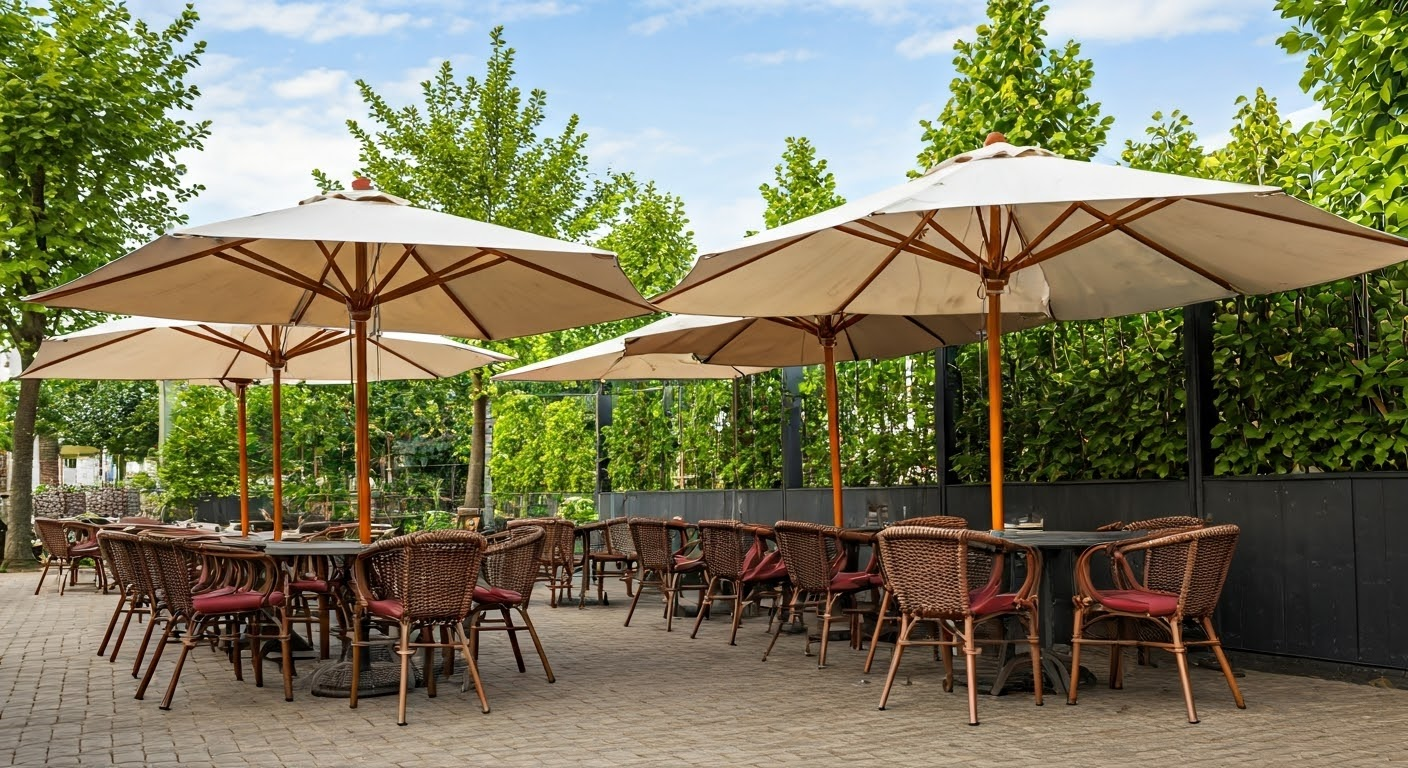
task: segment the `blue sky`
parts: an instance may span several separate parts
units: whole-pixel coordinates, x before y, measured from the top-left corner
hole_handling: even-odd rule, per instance
[[[595,171],[630,170],[683,198],[700,248],[723,245],[762,223],[759,183],[770,181],[787,136],[808,136],[831,166],[842,194],[852,199],[898,182],[915,164],[922,118],[935,117],[948,97],[954,39],[971,37],[986,8],[981,0],[494,0],[476,2],[386,0],[195,0],[202,19],[196,32],[209,46],[195,80],[203,91],[196,115],[214,121],[205,151],[182,157],[206,192],[185,210],[197,224],[293,204],[314,190],[309,171],[315,166],[344,179],[356,166],[356,150],[342,122],[367,115],[353,84],[360,77],[397,105],[418,101],[418,84],[448,58],[460,74],[481,75],[491,27],[504,23],[509,44],[518,51],[516,84],[547,91],[550,130],[575,112],[590,136],[587,149]],[[1237,96],[1264,87],[1297,124],[1315,113],[1313,101],[1297,87],[1302,65],[1274,43],[1290,24],[1278,17],[1272,0],[1049,0],[1048,42],[1077,38],[1095,65],[1094,96],[1115,119],[1110,143],[1098,160],[1113,163],[1125,138],[1141,136],[1153,110],[1183,109],[1209,146],[1225,141]],[[176,0],[134,0],[134,11],[153,21],[169,17],[181,6]]]

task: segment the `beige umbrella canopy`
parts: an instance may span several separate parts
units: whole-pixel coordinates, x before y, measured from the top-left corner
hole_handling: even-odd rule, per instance
[[[85,276],[26,299],[51,306],[217,322],[340,326],[352,322],[357,423],[357,480],[362,540],[370,541],[370,452],[367,417],[367,323],[384,330],[442,333],[466,338],[499,339],[615,320],[654,311],[631,284],[610,252],[411,206],[358,180],[351,191],[338,191],[310,198],[297,207],[172,232]]]
[[[198,323],[135,316],[106,323],[85,330],[45,340],[21,378],[132,380],[182,380],[203,384],[221,384],[233,389],[237,397],[242,533],[248,535],[249,520],[245,409],[245,391],[249,384],[266,379],[273,383],[273,497],[275,537],[281,534],[282,498],[280,386],[286,380],[336,384],[349,381],[352,335],[347,329]],[[368,376],[374,380],[426,379],[452,376],[489,363],[507,361],[513,357],[433,335],[387,332],[368,338],[375,357]]]
[[[994,528],[1002,528],[1001,400],[998,358],[1003,312],[1045,313],[1056,319],[1090,319],[1157,310],[1241,294],[1268,293],[1312,285],[1388,266],[1408,258],[1407,241],[1349,222],[1284,194],[1277,188],[1199,179],[1065,159],[1038,147],[1014,147],[994,133],[987,147],[946,160],[921,178],[822,213],[756,235],[726,249],[702,256],[682,282],[654,302],[667,311],[760,316],[842,316],[890,314],[987,315]],[[744,362],[718,356],[711,362]]]
[[[741,320],[737,318],[694,316],[670,316],[624,335],[562,355],[495,375],[495,381],[588,381],[656,379],[661,380],[731,379],[765,371],[775,366],[752,366],[712,365],[700,362],[690,351],[673,351],[648,354],[626,354],[627,346],[633,339],[698,330],[728,329]]]

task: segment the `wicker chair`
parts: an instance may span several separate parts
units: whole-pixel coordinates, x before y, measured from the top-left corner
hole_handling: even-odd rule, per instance
[[[309,554],[283,560],[286,572],[290,622],[304,625],[304,634],[311,639],[315,625],[317,629],[319,658],[328,660],[331,656],[330,640],[334,634],[334,615],[336,618],[336,634],[342,646],[342,656],[346,653],[348,640],[345,628],[350,625],[350,617],[342,598],[347,575],[339,565],[340,558],[323,555]],[[336,540],[310,537],[304,540]]]
[[[64,594],[66,584],[76,584],[81,559],[90,559],[94,561],[97,585],[106,592],[106,574],[99,545],[96,539],[97,527],[92,525],[69,520],[61,520],[41,517],[34,520],[35,531],[41,541],[46,555],[41,577],[33,594],[38,595],[51,566],[57,563],[60,588],[60,596]],[[64,578],[66,567],[68,571],[67,583]]]
[[[575,523],[563,518],[554,517],[550,518],[528,518],[509,521],[507,528],[526,526],[537,526],[543,528],[545,535],[539,562],[539,574],[536,580],[547,584],[549,592],[549,605],[554,608],[562,604],[562,594],[570,601],[573,587],[573,575],[577,562],[575,554]]]
[[[628,528],[633,539],[641,573],[623,626],[629,626],[638,601],[647,588],[654,589],[663,595],[665,603],[666,632],[671,631],[679,590],[691,588],[681,586],[683,575],[701,572],[705,565],[703,558],[688,558],[685,553],[694,543],[687,540],[678,550],[673,547],[670,536],[670,523],[664,520],[651,518],[628,518]],[[703,588],[699,587],[700,597],[699,608],[702,612]]]
[[[846,554],[840,540],[841,528],[810,523],[784,520],[775,524],[774,529],[779,551],[790,581],[792,594],[789,606],[789,619],[798,622],[805,613],[816,613],[821,622],[818,668],[825,668],[830,628],[837,600],[879,586],[878,574],[867,572],[842,572]],[[767,660],[786,622],[780,622],[762,658]],[[852,615],[852,638],[859,632],[859,615]],[[810,657],[812,637],[808,632],[804,653]]]
[[[769,597],[773,599],[773,613],[777,609],[780,593],[776,586],[787,579],[786,569],[775,549],[769,552],[763,533],[766,529],[732,520],[710,520],[697,523],[707,577],[702,606],[696,618],[690,638],[696,637],[702,622],[716,600],[732,602],[730,645],[736,645],[736,638],[744,607],[749,604],[756,604]],[[721,585],[731,588],[728,594],[720,594]]]
[[[959,646],[965,655],[970,725],[977,725],[977,657],[982,639],[976,634],[980,625],[1016,615],[1026,630],[1034,677],[1035,704],[1042,705],[1041,665],[1036,590],[1041,568],[1040,555],[1033,549],[980,531],[897,525],[881,532],[877,538],[888,586],[900,607],[901,627],[878,708],[884,711],[904,650],[911,645],[935,646],[941,649],[946,675],[944,689],[953,690],[952,650]],[[992,552],[992,578],[974,579],[970,569],[969,551],[976,548]],[[1019,553],[1025,556],[1025,577],[1014,589],[1006,590],[1001,580],[1006,571],[1005,562]],[[916,626],[937,620],[943,623],[938,638],[919,640],[910,638]]]
[[[418,649],[459,648],[465,658],[469,675],[485,715],[490,710],[463,625],[472,612],[475,586],[485,548],[485,538],[477,532],[453,529],[425,531],[378,541],[359,554],[355,562],[353,583],[357,596],[353,619],[352,674],[349,707],[357,708],[362,650],[371,643],[363,636],[363,617],[394,626],[399,630],[397,652],[400,658],[400,682],[397,724],[406,725],[407,686],[411,680],[410,659]],[[428,696],[436,696],[435,675],[427,663],[425,678]],[[443,630],[439,643],[434,640],[437,629]],[[419,641],[411,642],[413,633],[419,633]]]
[[[889,622],[897,622],[901,619],[898,614],[891,614],[892,595],[888,587],[883,587],[874,627],[862,673],[869,674],[873,664],[874,657],[885,627]],[[901,521],[898,525],[931,527],[951,529],[967,529],[967,522],[965,518],[941,515],[910,518]],[[979,550],[972,550],[969,566],[969,579],[975,582],[985,582],[991,571],[990,564],[984,574],[976,573],[975,562],[991,558]],[[883,561],[880,565],[883,574]]]
[[[584,569],[590,572],[595,581],[598,603],[609,606],[609,598],[604,588],[604,581],[609,574],[606,566],[614,566],[614,574],[625,583],[627,597],[632,597],[634,593],[632,586],[635,574],[636,562],[635,546],[632,540],[626,518],[615,518],[604,522],[596,533],[596,544],[588,543],[584,558]],[[585,608],[586,591],[585,587],[579,596],[579,608]]]
[[[1222,525],[1148,537],[1131,542],[1117,542],[1088,549],[1078,561],[1076,571],[1077,591],[1072,656],[1072,673],[1067,703],[1076,704],[1080,652],[1085,645],[1110,645],[1112,688],[1122,687],[1121,660],[1123,647],[1131,645],[1169,650],[1177,661],[1189,724],[1198,722],[1188,671],[1187,656],[1188,647],[1210,647],[1215,654],[1238,709],[1246,706],[1211,620],[1225,582],[1240,531],[1236,525]],[[1168,641],[1132,639],[1128,632],[1117,633],[1114,639],[1090,637],[1091,628],[1105,622],[1152,624],[1168,636]],[[1123,576],[1114,589],[1095,588],[1091,576],[1091,557],[1099,551],[1107,552]],[[1197,621],[1207,639],[1187,640],[1183,625],[1186,620]],[[1145,572],[1140,576],[1129,561],[1142,554]],[[1171,563],[1182,564],[1176,584],[1169,580]]]
[[[256,687],[263,687],[262,651],[266,610],[280,609],[277,639],[280,643],[284,699],[292,702],[292,661],[289,624],[282,582],[283,573],[272,558],[264,553],[148,535],[139,538],[139,548],[155,575],[168,616],[162,636],[134,697],[142,700],[164,650],[178,625],[182,628],[181,649],[160,707],[169,711],[186,657],[197,643],[210,638],[229,644],[236,680],[243,680],[241,648],[247,638]]]
[[[480,633],[484,631],[502,631],[507,632],[520,674],[526,670],[517,635],[519,631],[526,630],[539,656],[549,683],[555,682],[555,677],[531,618],[527,611],[538,568],[545,531],[539,526],[520,526],[488,537],[483,559],[482,580],[488,586],[477,586],[474,591],[474,605],[468,621],[471,652],[477,659]],[[515,624],[512,617],[513,610],[517,612],[522,621],[521,625]],[[499,618],[488,617],[493,610],[499,612]]]
[[[123,642],[131,621],[134,615],[151,616],[154,600],[150,590],[143,586],[146,567],[140,560],[141,556],[137,549],[137,536],[117,531],[103,531],[98,534],[98,541],[104,559],[110,566],[119,598],[97,652],[99,656],[105,655],[120,616],[123,620],[108,661],[114,662]]]

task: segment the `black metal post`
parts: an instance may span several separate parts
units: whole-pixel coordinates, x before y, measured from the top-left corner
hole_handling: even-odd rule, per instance
[[[949,486],[958,484],[958,479],[952,465],[952,455],[955,442],[955,421],[959,407],[958,394],[961,388],[961,375],[956,364],[957,350],[951,346],[934,350],[935,361],[934,376],[934,413],[936,470],[939,489],[939,514],[948,514],[948,502],[947,495]]]
[[[783,471],[782,484],[784,489],[802,487],[802,469],[801,404],[800,385],[803,375],[803,369],[799,367],[788,367],[783,369],[783,405],[785,413],[782,434],[782,459]]]
[[[1213,323],[1214,304],[1210,301],[1183,308],[1183,338],[1185,369],[1185,390],[1187,430],[1188,475],[1191,511],[1194,516],[1205,517],[1204,479],[1212,474],[1215,458],[1212,446],[1212,430],[1217,418],[1215,407],[1212,374]]]
[[[604,428],[612,425],[613,395],[607,390],[605,382],[599,381],[597,385],[596,400],[596,475],[595,491],[599,500],[600,494],[611,492],[611,483],[609,473],[609,464],[610,458],[607,451]]]

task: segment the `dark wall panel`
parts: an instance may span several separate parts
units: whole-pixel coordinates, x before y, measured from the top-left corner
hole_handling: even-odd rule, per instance
[[[1358,591],[1359,662],[1370,665],[1408,668],[1408,479],[1400,478],[1385,479],[1366,478],[1355,480],[1354,507],[1355,563]]]

